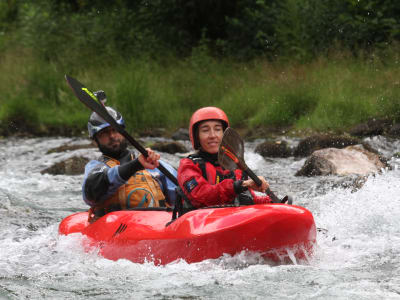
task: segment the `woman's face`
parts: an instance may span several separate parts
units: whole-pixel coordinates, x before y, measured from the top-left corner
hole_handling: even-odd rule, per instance
[[[202,150],[211,154],[215,154],[218,153],[219,148],[223,135],[223,125],[221,121],[213,120],[209,120],[201,123],[198,128],[199,138],[199,142]]]

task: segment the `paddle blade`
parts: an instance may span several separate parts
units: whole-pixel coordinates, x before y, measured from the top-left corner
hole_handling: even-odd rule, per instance
[[[245,166],[244,161],[244,145],[243,141],[240,136],[236,131],[229,127],[225,131],[221,142],[218,154],[218,160],[220,165],[226,169],[231,170],[236,169],[242,165]]]
[[[232,128],[228,127],[225,131],[221,142],[218,154],[218,161],[220,165],[224,168],[232,171],[238,168],[242,170],[259,186],[261,186],[262,182],[255,174],[246,164],[244,160],[244,143],[242,139],[238,133],[234,130]],[[273,203],[281,203],[281,200],[267,187],[266,193],[271,198]],[[287,199],[284,200],[287,201]]]
[[[65,74],[65,78],[68,84],[71,88],[78,99],[90,109],[98,114],[102,118],[111,125],[119,131],[120,131],[124,128],[118,124],[114,119],[107,111],[104,105],[102,105],[94,94],[81,83],[77,80]]]
[[[113,117],[109,114],[106,108],[103,103],[101,103],[93,93],[85,87],[77,80],[65,74],[65,79],[77,98],[90,109],[95,112],[108,123],[117,131],[122,135],[140,152],[146,157],[148,156],[147,150],[133,138],[130,134],[125,131],[124,127],[117,123]],[[176,185],[178,185],[178,182],[175,176],[169,172],[161,163],[158,168],[161,172],[165,175]]]
[[[117,131],[122,135],[140,152],[146,157],[148,155],[146,150],[130,135],[125,131],[124,127],[117,123],[114,118],[110,115],[105,107],[102,103],[98,101],[97,97],[81,83],[77,80],[65,74],[66,81],[73,91],[76,97],[91,110],[96,113],[108,123]]]

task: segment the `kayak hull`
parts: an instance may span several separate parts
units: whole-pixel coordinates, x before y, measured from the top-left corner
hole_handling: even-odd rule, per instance
[[[182,259],[189,263],[197,262],[207,259],[215,259],[225,254],[234,255],[243,251],[250,251],[260,253],[266,258],[279,262],[289,258],[291,261],[311,257],[316,238],[316,230],[313,216],[307,209],[297,206],[281,204],[265,204],[239,207],[209,208],[196,210],[185,214],[167,226],[166,225],[171,219],[171,213],[163,211],[118,211],[107,214],[92,224],[87,223],[87,212],[76,213],[65,218],[59,225],[59,233],[65,235],[73,233],[81,233],[87,237],[85,248],[97,247],[102,256],[110,260],[126,259],[138,263],[153,261],[156,265],[164,265],[177,260]]]

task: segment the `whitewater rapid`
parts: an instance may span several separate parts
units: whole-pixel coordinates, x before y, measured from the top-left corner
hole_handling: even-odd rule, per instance
[[[85,253],[80,246],[83,236],[76,234],[69,236],[58,236],[58,223],[72,212],[88,209],[81,199],[81,186],[82,176],[43,175],[39,172],[54,163],[75,155],[93,157],[98,154],[92,149],[46,154],[48,150],[67,143],[72,144],[88,143],[83,139],[57,138],[37,138],[33,139],[0,139],[0,299],[229,299],[400,299],[400,160],[394,158],[389,162],[395,167],[375,176],[370,176],[361,189],[345,188],[340,184],[352,178],[328,177],[305,178],[293,176],[302,165],[305,159],[265,159],[253,152],[254,144],[246,144],[246,161],[257,173],[268,178],[272,189],[282,196],[288,193],[293,195],[296,203],[307,208],[313,213],[317,226],[324,230],[319,232],[315,254],[306,264],[271,265],[255,254],[242,253],[233,257],[227,256],[190,265],[182,261],[159,267],[151,263],[137,264],[124,260],[110,261],[98,256],[96,252]],[[388,157],[398,149],[398,142],[379,137],[368,141]],[[162,157],[176,167],[179,162],[179,157],[162,153]]]

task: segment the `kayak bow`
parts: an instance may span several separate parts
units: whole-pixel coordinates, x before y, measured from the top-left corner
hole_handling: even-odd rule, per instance
[[[244,251],[250,251],[259,253],[264,257],[280,263],[290,256],[291,260],[308,258],[312,253],[316,238],[316,228],[312,214],[307,209],[297,206],[282,204],[264,204],[248,206],[198,209],[185,214],[167,226],[166,225],[171,219],[171,212],[163,211],[118,211],[107,214],[92,224],[87,223],[88,212],[77,213],[65,218],[59,225],[59,233],[65,235],[76,233],[80,233],[88,237],[85,241],[85,248],[98,247],[100,255],[110,260],[127,259],[135,263],[153,262],[157,265],[164,265],[177,260],[182,259],[189,263],[197,262],[207,259],[214,259],[220,257],[224,254],[234,255]]]

